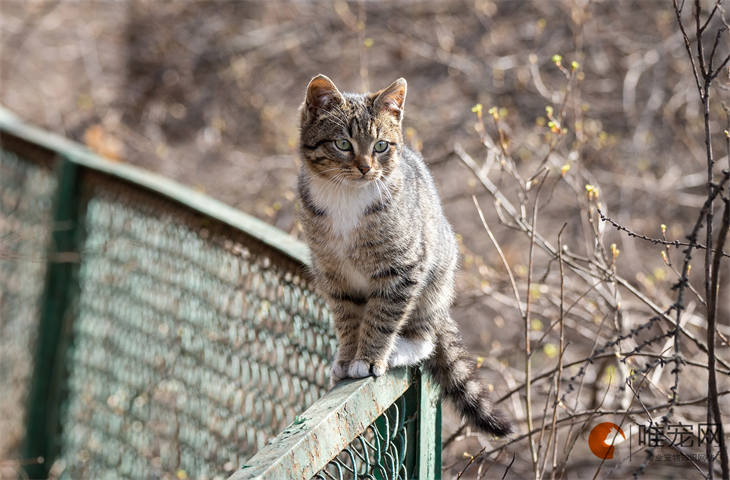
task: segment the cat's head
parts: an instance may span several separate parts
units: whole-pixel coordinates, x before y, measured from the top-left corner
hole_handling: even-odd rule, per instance
[[[398,164],[403,139],[401,129],[407,82],[402,77],[384,89],[371,94],[342,94],[330,79],[322,74],[310,80],[301,112],[301,149],[303,160],[312,174],[331,180],[337,184],[364,185],[371,181],[388,177]]]

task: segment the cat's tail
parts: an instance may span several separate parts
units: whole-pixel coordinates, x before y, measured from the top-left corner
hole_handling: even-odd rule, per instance
[[[425,363],[425,367],[433,376],[442,389],[443,396],[452,401],[456,408],[468,422],[485,432],[500,436],[504,436],[512,432],[512,428],[509,422],[502,418],[494,409],[486,387],[479,379],[475,361],[466,350],[459,335],[455,328],[440,334],[433,353]]]

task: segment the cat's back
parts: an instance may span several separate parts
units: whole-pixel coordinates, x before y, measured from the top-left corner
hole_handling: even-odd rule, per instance
[[[404,145],[401,156],[404,168],[404,185],[406,192],[406,196],[410,197],[413,207],[417,209],[429,220],[442,226],[443,234],[448,235],[453,235],[450,225],[444,214],[439,194],[431,173],[424,159],[420,153]]]

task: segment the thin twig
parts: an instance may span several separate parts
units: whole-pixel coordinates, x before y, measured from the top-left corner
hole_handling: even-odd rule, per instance
[[[472,199],[478,212],[481,222],[500,257],[509,277],[516,303],[517,308],[521,316],[524,316],[517,286],[515,279],[509,264],[499,244],[488,225],[486,221],[481,208],[476,198],[476,196],[472,195]]]
[[[547,171],[543,176],[538,186],[533,206],[529,252],[528,255],[528,268],[526,298],[526,305],[524,316],[525,379],[525,404],[528,432],[533,429],[531,405],[531,359],[530,326],[531,288],[534,256],[535,234],[538,212],[540,192],[548,175]],[[528,439],[535,478],[538,479],[538,460],[534,442],[531,433]]]
[[[564,224],[558,234],[559,271],[560,273],[560,290],[559,327],[559,355],[556,375],[555,376],[555,401],[553,407],[551,427],[551,436],[548,442],[552,442],[553,450],[552,459],[551,480],[555,480],[555,474],[557,466],[557,434],[556,430],[557,414],[557,408],[560,402],[560,386],[562,381],[563,363],[565,348],[564,321],[565,316],[564,309],[564,295],[565,277],[562,250],[562,235],[567,224]],[[546,459],[550,448],[546,449]]]
[[[601,220],[610,224],[617,230],[624,232],[630,237],[636,238],[647,241],[654,244],[660,245],[673,246],[677,248],[681,246],[687,247],[690,246],[697,249],[706,250],[706,246],[702,244],[698,243],[693,244],[677,240],[671,241],[647,236],[633,231],[603,213],[600,208],[596,208]],[[720,189],[730,178],[730,172],[726,172],[724,177],[720,184]],[[724,257],[730,258],[730,254],[728,254],[723,251],[713,250]]]

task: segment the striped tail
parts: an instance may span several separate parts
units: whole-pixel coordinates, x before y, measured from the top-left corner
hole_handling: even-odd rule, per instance
[[[511,424],[504,419],[493,409],[493,405],[488,396],[487,387],[479,380],[475,362],[465,349],[457,331],[453,330],[443,333],[438,340],[433,355],[426,361],[425,365],[440,386],[444,396],[452,402],[456,408],[468,422],[483,431],[498,436],[504,436],[512,432]]]

